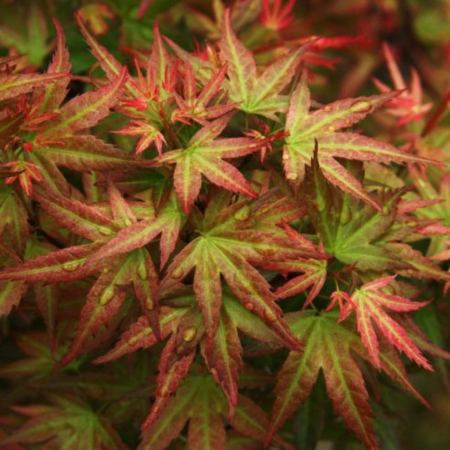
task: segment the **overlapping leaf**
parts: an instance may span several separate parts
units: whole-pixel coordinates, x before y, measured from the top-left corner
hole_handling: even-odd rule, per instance
[[[270,217],[284,211],[286,220],[304,212],[300,210],[289,210],[289,202],[281,203],[277,202],[255,205],[252,211],[252,204],[238,203],[225,207],[228,203],[222,203],[216,197],[215,201],[211,201],[203,219],[198,219],[199,236],[190,242],[176,257],[168,270],[168,274],[163,283],[170,284],[187,276],[195,266],[194,290],[204,317],[207,337],[212,342],[218,323],[219,312],[222,302],[222,276],[233,292],[245,307],[263,319],[284,341],[288,347],[298,348],[299,342],[294,338],[282,317],[282,310],[275,302],[275,298],[266,279],[252,266],[256,264],[262,264],[266,257],[281,259],[305,255],[323,257],[319,252],[293,245],[277,227],[271,224]],[[267,227],[258,230],[258,223]],[[220,213],[216,216],[217,207]]]
[[[106,79],[96,78],[95,72],[75,78],[84,93],[74,97],[69,90],[71,64],[62,26],[55,20],[55,53],[45,74],[36,73],[15,56],[0,58],[0,289],[0,315],[16,314],[5,322],[5,330],[40,325],[34,318],[39,311],[49,333],[19,334],[15,347],[25,356],[1,367],[0,373],[14,388],[5,398],[7,404],[18,395],[27,403],[32,387],[32,404],[13,409],[30,420],[9,414],[0,432],[14,430],[6,440],[6,445],[97,449],[124,448],[111,425],[144,423],[141,449],[167,448],[189,422],[182,446],[192,449],[259,448],[272,442],[278,448],[293,447],[274,434],[309,396],[321,370],[332,407],[367,448],[378,448],[363,374],[377,393],[377,371],[382,371],[427,406],[408,379],[398,351],[427,369],[432,369],[421,350],[447,359],[450,355],[432,345],[415,326],[410,313],[424,306],[416,282],[394,281],[390,273],[418,279],[450,280],[428,255],[444,262],[448,253],[447,204],[435,197],[448,198],[448,175],[440,169],[425,170],[417,164],[436,164],[415,154],[431,156],[414,127],[405,136],[392,129],[392,142],[406,142],[400,149],[353,132],[342,132],[385,103],[403,113],[399,125],[423,115],[429,106],[421,104],[420,84],[414,74],[413,102],[405,102],[405,93],[390,93],[381,85],[383,95],[341,100],[316,109],[298,62],[314,62],[315,55],[304,55],[306,50],[344,42],[346,38],[327,38],[308,44],[307,38],[279,40],[295,2],[244,0],[228,11],[221,0],[213,2],[215,22],[196,12],[186,23],[209,28],[212,41],[191,54],[167,39],[174,52],[168,52],[155,21],[150,49],[124,48],[135,59],[131,72],[90,34],[80,14],[78,24]],[[244,389],[266,387],[273,379],[277,356],[266,356],[282,348],[292,350],[279,373],[271,425],[264,411],[240,392]],[[125,30],[124,43],[137,10],[124,3],[115,10]],[[46,389],[76,392],[83,400],[57,395],[44,405],[33,399]],[[71,361],[102,346],[107,350],[94,363],[112,363],[104,368],[89,365],[88,358]],[[372,172],[389,163],[409,163],[408,170],[396,166],[394,181],[384,179],[395,171],[384,167],[381,176]],[[264,355],[264,373],[246,365],[248,357]],[[418,192],[402,200],[407,188],[387,189],[382,185],[407,186],[409,177]],[[430,134],[445,108],[444,102],[421,133]],[[387,54],[397,87],[405,87],[389,52]],[[261,13],[265,37],[248,21]],[[121,435],[137,448],[136,434],[121,427]],[[375,162],[369,180],[364,180],[363,161]],[[101,139],[111,131],[119,148]],[[308,290],[302,305],[290,298]],[[46,31],[35,38],[38,48],[46,41]],[[313,309],[284,315],[283,311],[309,307]],[[319,311],[329,294],[331,302],[326,312]],[[32,17],[35,34],[42,14]],[[332,310],[339,300],[341,315]],[[130,155],[135,141],[138,157]],[[252,155],[261,149],[261,160]],[[114,347],[107,347],[122,333]],[[280,287],[282,276],[290,279]]]
[[[380,362],[377,335],[373,326],[372,321],[376,323],[378,328],[388,341],[398,349],[403,352],[411,359],[428,370],[432,370],[431,366],[421,353],[419,349],[409,337],[404,329],[384,311],[384,308],[397,312],[406,312],[415,311],[427,305],[430,302],[413,302],[398,295],[388,294],[382,290],[389,286],[393,281],[395,277],[386,277],[374,280],[365,284],[359,288],[349,297],[347,296],[350,307],[346,315],[354,308],[356,312],[358,328],[360,334],[364,345],[367,349],[370,356],[375,367],[380,368]]]
[[[298,405],[306,401],[321,369],[325,379],[327,392],[336,414],[342,416],[346,424],[369,449],[376,449],[378,446],[371,421],[373,414],[369,404],[369,395],[366,389],[361,369],[352,353],[367,360],[372,360],[363,347],[360,339],[351,326],[337,325],[337,315],[333,313],[317,314],[312,310],[289,314],[288,321],[297,337],[306,342],[303,352],[291,352],[280,371],[275,391],[276,397],[266,443],[270,441],[274,432],[294,413]],[[381,368],[404,388],[425,403],[411,384],[398,357],[387,348],[380,352],[380,360]]]
[[[163,231],[161,242],[162,263],[166,261],[175,246],[182,219],[177,209],[173,197],[168,199],[157,218],[137,221],[135,214],[114,186],[109,182],[109,188],[112,218],[93,207],[80,202],[51,194],[36,193],[35,197],[44,210],[70,231],[94,242],[64,249],[28,261],[3,271],[0,276],[1,280],[15,280],[51,283],[76,280],[100,271],[102,273],[90,290],[86,303],[81,312],[81,319],[73,345],[63,361],[64,365],[79,354],[85,344],[103,325],[108,323],[117,312],[126,297],[124,287],[133,283],[136,296],[156,333],[159,337],[158,301],[156,291],[158,277],[151,258],[145,246]],[[135,233],[138,225],[141,234]]]
[[[17,443],[32,444],[46,443],[51,441],[56,445],[64,446],[66,448],[93,450],[119,450],[124,447],[119,436],[105,418],[100,416],[87,404],[77,399],[52,396],[50,405],[41,405],[19,406],[13,408],[18,412],[30,418],[24,425],[3,441],[4,445]]]
[[[392,94],[341,100],[332,103],[311,113],[309,112],[311,101],[305,73],[290,97],[290,103],[286,119],[286,132],[290,133],[286,140],[283,153],[283,163],[287,178],[297,185],[302,181],[305,173],[305,167],[310,165],[315,146],[319,148],[318,155],[321,171],[328,180],[339,187],[344,191],[362,200],[377,210],[381,210],[380,205],[372,199],[358,179],[357,179],[334,158],[343,158],[351,160],[383,162],[439,164],[435,162],[419,157],[396,148],[390,144],[372,139],[359,134],[348,132],[339,132],[340,129],[347,128],[361,120],[387,100],[392,98]]]
[[[318,295],[326,280],[327,276],[327,262],[323,259],[309,259],[299,258],[295,260],[288,260],[277,262],[269,262],[264,264],[265,268],[279,271],[283,273],[303,272],[303,274],[292,279],[276,290],[275,295],[279,298],[284,298],[291,297],[311,287],[310,292],[307,297],[303,307],[306,308],[314,299]],[[287,225],[284,226],[287,234],[293,241],[314,251],[317,250],[313,244]],[[323,254],[323,245],[320,250]]]
[[[193,450],[198,448],[215,450],[220,449],[226,449],[226,437],[224,420],[227,416],[227,411],[225,399],[222,393],[210,377],[200,373],[193,373],[183,383],[175,396],[171,397],[158,419],[148,428],[143,432],[143,440],[139,447],[140,450],[163,450],[179,435],[189,419],[188,442],[188,448]],[[231,426],[245,436],[249,436],[261,442],[263,441],[268,420],[264,411],[247,397],[240,396],[234,415],[226,419]],[[291,445],[277,435],[274,439],[275,444],[284,449],[292,449]]]
[[[227,10],[224,15],[220,45],[222,62],[228,66],[227,72],[230,79],[230,84],[229,88],[231,100],[240,104],[238,108],[248,113],[263,115],[273,120],[277,120],[276,113],[286,112],[289,97],[281,93],[291,81],[295,74],[301,56],[308,47],[304,46],[292,51],[279,59],[269,66],[265,70],[259,77],[257,73],[256,63],[253,55],[236,36],[231,26],[230,10]]]
[[[146,422],[147,426],[157,419],[161,410],[168,400],[168,395],[176,391],[179,383],[186,375],[196,348],[199,345],[207,366],[213,378],[222,389],[228,400],[229,410],[233,411],[238,399],[238,383],[242,360],[242,348],[237,329],[251,337],[274,347],[282,345],[283,341],[266,323],[243,307],[233,296],[225,292],[217,329],[212,342],[208,342],[204,334],[203,318],[195,303],[195,297],[191,294],[166,300],[170,304],[178,304],[182,302],[184,306],[171,307],[163,306],[161,310],[161,338],[166,338],[172,333],[162,354],[159,369],[157,395]],[[150,348],[158,340],[144,315],[127,330],[113,349],[105,355],[97,359],[96,363],[104,363],[134,352],[140,348]]]
[[[307,202],[311,220],[319,234],[327,253],[333,255],[345,264],[353,265],[360,270],[373,270],[380,271],[388,269],[405,270],[413,270],[414,260],[418,260],[419,256],[406,255],[408,248],[412,253],[414,250],[406,244],[396,242],[406,236],[413,233],[415,229],[399,228],[397,221],[397,206],[404,190],[379,192],[371,197],[384,206],[383,210],[379,211],[357,199],[336,189],[325,177],[320,169],[318,159],[314,157],[311,167],[307,167],[305,181],[307,188]],[[351,168],[355,178],[359,183],[363,178],[362,167],[352,164]],[[398,250],[397,246],[405,247],[405,256]],[[439,277],[439,268],[435,267],[434,276]],[[431,267],[425,271],[431,275]]]
[[[174,175],[174,186],[184,210],[188,213],[199,194],[201,188],[202,174],[212,183],[233,192],[254,197],[256,195],[245,178],[239,170],[231,164],[222,159],[227,158],[235,158],[253,153],[257,150],[258,146],[255,142],[248,138],[229,138],[215,139],[223,130],[230,119],[230,115],[226,115],[205,126],[192,137],[186,148],[167,152],[157,160],[159,164],[176,164]]]

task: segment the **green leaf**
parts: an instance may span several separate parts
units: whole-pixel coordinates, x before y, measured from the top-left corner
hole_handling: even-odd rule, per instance
[[[17,443],[30,444],[44,443],[50,439],[62,449],[77,448],[89,450],[119,450],[124,448],[119,436],[110,423],[103,417],[94,412],[88,404],[78,399],[51,396],[51,405],[46,406],[35,405],[15,407],[16,411],[31,418],[4,441],[4,445]]]

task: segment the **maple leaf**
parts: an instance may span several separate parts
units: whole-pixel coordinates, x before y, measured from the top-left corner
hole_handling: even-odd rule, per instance
[[[319,293],[325,283],[327,276],[327,262],[323,259],[309,259],[300,258],[293,260],[288,260],[277,262],[270,262],[263,265],[266,269],[279,271],[283,273],[300,272],[304,274],[290,280],[283,286],[276,290],[275,295],[279,298],[287,298],[304,291],[310,287],[312,288],[305,301],[303,308],[307,307]],[[314,245],[286,224],[284,224],[286,233],[293,241],[316,252],[316,249]],[[321,245],[318,250],[323,253],[323,246]]]
[[[146,120],[150,119],[155,122],[153,125],[162,125],[166,118],[165,112],[166,106],[166,101],[172,99],[178,80],[178,62],[165,48],[161,34],[157,23],[155,22],[153,30],[153,42],[150,55],[145,61],[146,73],[145,77],[142,75],[140,65],[136,64],[138,75],[137,79],[130,78],[125,85],[126,95],[125,103],[128,101],[132,111],[129,112],[125,110],[124,112],[134,117],[138,112],[147,110],[151,114],[141,115]],[[78,19],[79,24],[88,41],[92,48],[94,55],[99,59],[99,63],[107,75],[110,80],[114,79],[118,71],[123,70],[122,66],[102,47],[89,35],[83,24],[81,19]],[[100,59],[105,59],[104,63]]]
[[[448,282],[450,281],[450,273],[444,271],[419,251],[414,249],[410,245],[400,242],[387,242],[384,247],[390,252],[392,252],[397,255],[400,260],[407,262],[409,267],[399,269],[398,274],[406,276],[412,276],[418,279],[431,279],[440,280]]]
[[[0,377],[11,379],[28,379],[34,381],[48,377],[51,373],[56,363],[58,357],[62,356],[67,349],[65,345],[60,345],[53,351],[52,351],[48,335],[42,332],[34,332],[30,333],[22,333],[16,337],[15,343],[25,357],[7,364],[3,364],[0,370]]]
[[[95,333],[103,323],[107,323],[118,310],[124,300],[126,293],[123,286],[133,283],[136,296],[156,335],[160,336],[158,312],[159,312],[158,300],[156,292],[158,277],[151,258],[144,246],[162,232],[164,236],[161,240],[162,258],[163,265],[174,248],[181,223],[180,217],[173,208],[173,204],[169,199],[156,219],[144,220],[137,222],[135,215],[111,182],[108,187],[110,195],[111,207],[115,221],[122,221],[122,229],[103,246],[86,260],[86,266],[97,265],[109,256],[115,257],[114,262],[110,257],[111,265],[105,266],[101,275],[88,294],[87,302],[81,313],[82,317],[73,346],[63,360],[62,364],[69,362],[80,350],[91,334]],[[176,221],[172,221],[173,228],[165,231],[168,223],[173,218],[178,219],[178,227]]]
[[[22,189],[26,195],[31,196],[33,187],[33,182],[39,182],[43,181],[43,178],[38,167],[35,164],[19,160],[4,164],[0,167],[10,168],[11,172],[11,176],[5,177],[5,184],[8,185],[14,183],[17,179]]]
[[[212,183],[234,192],[253,197],[257,196],[243,175],[231,164],[223,160],[223,158],[235,158],[253,153],[257,150],[258,146],[255,141],[248,138],[227,138],[215,139],[223,130],[230,119],[230,115],[226,115],[210,123],[198,131],[190,140],[186,148],[174,150],[167,152],[161,157],[154,161],[158,164],[176,164],[174,175],[174,184],[177,195],[185,212],[189,212],[200,191],[202,174]]]
[[[174,259],[162,284],[168,286],[186,277],[195,266],[195,272],[193,284],[198,303],[203,314],[207,338],[212,342],[218,324],[219,313],[222,302],[221,275],[242,304],[265,321],[285,342],[288,347],[298,347],[298,343],[292,336],[282,317],[282,311],[275,302],[275,298],[267,281],[252,265],[262,264],[267,257],[280,259],[299,256],[324,257],[318,252],[292,244],[274,224],[281,221],[280,214],[285,213],[285,220],[304,214],[300,209],[289,209],[289,202],[283,201],[263,202],[253,208],[251,204],[238,203],[227,206],[227,197],[218,196],[211,200],[203,218],[198,211],[197,227],[201,235],[192,240]],[[267,225],[258,229],[258,224]]]
[[[123,69],[122,64],[103,46],[94,38],[85,25],[82,18],[78,12],[75,16],[79,28],[97,61],[109,80],[111,81],[118,77]],[[140,89],[133,77],[128,77],[124,86],[126,93],[134,99],[140,97]]]
[[[58,107],[57,117],[45,123],[28,143],[39,162],[44,176],[50,185],[55,184],[52,180],[57,169],[49,170],[49,164],[64,165],[76,170],[103,170],[135,167],[139,164],[128,155],[90,135],[76,135],[75,133],[95,125],[102,119],[109,115],[110,110],[117,102],[128,76],[126,69],[122,69],[114,80],[108,85],[94,91],[87,92],[72,99],[61,107],[66,91],[66,84],[55,84],[51,90],[44,96],[41,108],[46,112],[52,111]],[[57,51],[54,59],[49,67],[49,72],[58,74],[59,71],[69,69],[68,56],[60,26],[55,23],[58,31]]]
[[[386,104],[388,113],[399,118],[395,125],[397,128],[403,126],[413,121],[418,121],[422,120],[425,113],[431,109],[433,103],[423,103],[423,98],[421,82],[418,74],[416,70],[412,68],[412,74],[411,87],[408,89],[400,70],[395,60],[391,50],[387,43],[383,43],[383,53],[388,65],[389,72],[394,85],[395,89],[402,91],[400,95],[390,100]],[[390,92],[390,88],[378,79],[373,80],[380,92],[386,93]]]
[[[240,370],[242,366],[242,348],[237,329],[257,340],[273,346],[283,345],[283,341],[270,327],[240,304],[226,289],[223,298],[223,307],[220,312],[217,328],[212,342],[208,342],[204,335],[203,320],[196,304],[195,296],[190,292],[181,297],[177,295],[161,300],[166,305],[174,304],[174,307],[164,306],[160,310],[161,335],[163,339],[172,333],[162,353],[157,384],[156,399],[143,427],[150,426],[158,416],[160,411],[168,401],[168,396],[176,390],[180,381],[185,377],[192,361],[193,352],[198,344],[206,364],[213,378],[222,389],[228,400],[230,415],[233,411],[238,399],[238,383]],[[157,339],[145,316],[141,316],[122,336],[113,349],[103,356],[96,359],[95,363],[105,363],[134,352],[140,348],[149,348],[156,343]]]
[[[167,259],[175,246],[178,233],[184,216],[179,209],[173,195],[163,200],[160,206],[160,212],[158,216],[144,219],[134,223],[126,216],[121,219],[122,223],[115,221],[110,217],[93,206],[86,205],[79,201],[69,199],[49,193],[39,192],[34,194],[43,209],[49,214],[55,217],[59,223],[74,233],[96,242],[66,248],[26,262],[19,266],[3,271],[0,279],[25,279],[31,281],[40,281],[51,282],[76,280],[99,270],[103,259],[138,250],[143,247],[159,234],[164,233],[160,243],[163,264]],[[111,195],[111,202],[121,201],[123,214],[130,214],[127,206],[123,204],[124,200],[118,200],[117,196]],[[146,274],[141,273],[143,280]],[[137,212],[141,208],[138,203]],[[91,257],[86,265],[87,257]],[[174,228],[169,227],[169,222]]]
[[[172,193],[160,203],[157,216],[129,224],[121,230],[115,236],[90,258],[91,263],[97,262],[105,258],[113,257],[143,247],[154,239],[157,235],[162,234],[160,243],[161,259],[161,267],[165,265],[170,255],[175,248],[177,238],[186,217],[180,208],[175,196]]]
[[[421,168],[409,167],[409,174],[412,181],[418,192],[418,196],[410,195],[415,201],[423,201],[420,208],[415,211],[415,216],[426,220],[422,227],[419,222],[417,233],[425,235],[438,235],[436,236],[430,236],[431,242],[430,248],[427,254],[432,254],[438,251],[442,248],[442,242],[445,236],[450,234],[450,176],[445,172],[439,180],[439,189],[436,189],[428,176],[425,168]]]
[[[178,69],[178,61],[170,54],[166,50],[156,22],[153,31],[153,42],[150,55],[143,63],[146,69],[146,76],[143,75],[138,60],[135,60],[138,78],[129,77],[124,85],[124,89],[120,112],[132,119],[130,124],[114,132],[127,135],[140,136],[136,148],[136,153],[139,154],[154,142],[160,155],[162,147],[168,137],[173,143],[178,143],[178,138],[170,126],[169,119],[173,112],[172,102],[179,78]],[[122,65],[102,46],[91,35],[84,24],[81,17],[77,15],[77,22],[91,49],[108,78],[113,81],[123,69]],[[167,136],[163,135],[164,130]]]
[[[428,370],[433,371],[431,366],[421,353],[419,349],[409,337],[404,329],[387,314],[383,308],[398,312],[408,312],[418,310],[431,302],[413,302],[398,295],[387,294],[381,290],[390,285],[396,277],[394,276],[375,279],[367,283],[355,290],[351,296],[347,296],[347,300],[352,306],[344,316],[345,318],[354,307],[357,318],[358,330],[362,338],[362,342],[367,349],[375,367],[380,368],[380,360],[378,352],[378,344],[377,335],[373,327],[372,320],[376,323],[379,329],[390,343],[398,349],[406,354],[409,358]]]
[[[93,92],[88,92],[73,99],[61,106],[66,96],[69,79],[68,74],[71,68],[64,33],[59,23],[55,19],[56,36],[56,49],[46,75],[49,81],[42,90],[42,83],[37,82],[29,88],[34,91],[30,97],[21,96],[18,105],[18,112],[6,120],[12,121],[5,130],[5,145],[15,145],[16,141],[21,144],[23,151],[19,153],[17,161],[12,161],[7,163],[17,175],[12,175],[7,181],[12,182],[18,179],[25,193],[32,194],[32,180],[45,184],[47,189],[59,194],[67,194],[69,190],[68,183],[56,165],[64,165],[76,170],[105,170],[138,167],[137,161],[125,153],[89,135],[74,135],[74,133],[94,125],[100,120],[109,114],[109,110],[116,102],[127,76],[126,71],[122,70],[110,85]],[[13,127],[17,119],[22,119],[17,130]]]
[[[237,38],[231,26],[230,10],[226,10],[224,15],[222,29],[222,36],[220,42],[221,56],[223,63],[227,65],[227,72],[230,79],[229,91],[231,100],[239,104],[239,109],[247,113],[263,115],[273,120],[278,121],[276,113],[286,111],[288,98],[280,93],[288,86],[294,76],[301,56],[307,49],[306,45],[294,50],[283,56],[266,68],[261,75],[257,76],[256,64],[252,53]]]
[[[59,223],[74,233],[94,241],[94,243],[70,247],[28,261],[23,264],[4,270],[0,275],[2,280],[18,280],[47,282],[70,281],[79,279],[100,271],[102,272],[88,293],[87,301],[81,311],[81,318],[73,344],[60,364],[66,364],[77,356],[91,336],[98,332],[101,326],[111,321],[124,301],[126,293],[124,286],[133,284],[136,296],[156,333],[159,336],[158,304],[156,289],[158,277],[148,250],[143,247],[163,231],[161,244],[162,254],[162,264],[166,261],[175,245],[181,220],[174,210],[173,196],[167,200],[158,217],[137,222],[134,212],[110,182],[108,187],[113,219],[100,212],[94,207],[85,205],[78,201],[47,193],[36,193],[35,197],[46,212],[56,218]],[[176,222],[170,223],[171,218],[179,219],[177,228]],[[168,223],[174,224],[173,228],[167,227]],[[140,234],[135,232],[140,228]]]
[[[189,124],[188,120],[191,119],[203,125],[208,125],[207,120],[215,119],[229,112],[237,107],[238,103],[228,104],[209,104],[222,88],[224,83],[227,67],[224,66],[212,75],[210,79],[206,82],[201,91],[197,96],[196,80],[192,66],[189,61],[185,61],[185,72],[184,87],[183,91],[184,97],[182,97],[175,92],[174,94],[178,107],[172,114],[172,122],[181,121]]]
[[[292,11],[296,3],[296,0],[288,0],[286,4],[282,6],[282,0],[276,0],[272,3],[271,0],[262,0],[262,11],[260,15],[260,22],[267,28],[273,30],[278,31],[289,26],[293,21],[295,17],[292,13]]]
[[[165,40],[175,53],[177,57],[187,65],[188,63],[192,68],[196,79],[204,85],[211,81],[214,74],[216,74],[227,65],[221,63],[216,46],[209,44],[207,44],[205,48],[201,50],[199,49],[193,53],[188,52],[167,37],[164,37]],[[223,84],[227,85],[227,80],[224,80]]]
[[[321,171],[328,180],[346,192],[362,200],[376,209],[382,209],[368,194],[360,182],[345,169],[335,158],[364,161],[407,163],[417,162],[418,163],[439,165],[440,163],[418,157],[396,148],[390,144],[351,132],[336,132],[358,122],[396,94],[389,94],[336,101],[312,113],[308,112],[310,105],[310,94],[307,84],[305,72],[290,98],[290,103],[286,118],[286,131],[289,135],[283,150],[283,163],[286,176],[297,187],[304,177],[305,167],[309,166],[316,145],[318,148],[318,155]]]
[[[58,166],[63,166],[75,170],[85,172],[93,170],[103,171],[106,170],[120,170],[137,168],[142,166],[142,163],[126,153],[92,135],[84,134],[83,135],[65,136],[63,140],[44,145],[37,143],[33,143],[33,154],[51,161]]]
[[[378,199],[378,203],[383,205],[383,211],[376,211],[370,206],[351,196],[343,193],[328,182],[319,169],[317,158],[313,158],[311,169],[307,167],[305,180],[308,188],[306,197],[311,220],[323,241],[326,252],[333,255],[343,263],[351,265],[360,270],[381,270],[394,269],[406,276],[413,276],[420,279],[425,278],[448,280],[448,275],[419,252],[403,242],[406,236],[413,235],[419,227],[415,226],[411,227],[399,216],[398,209],[399,201],[405,190],[382,191],[377,193],[374,198]],[[358,181],[363,179],[363,174],[361,166],[346,164],[352,171]]]
[[[29,417],[28,421],[3,441],[3,444],[11,444],[15,443],[34,444],[50,441],[57,445],[69,448],[75,446],[89,450],[97,449],[101,450],[120,449],[124,448],[119,436],[106,418],[99,415],[85,402],[75,398],[58,396],[50,396],[51,405],[40,405],[18,406],[13,407],[14,411]]]
[[[307,187],[306,196],[310,219],[319,234],[327,254],[333,255],[345,264],[354,265],[359,270],[384,270],[394,268],[409,268],[408,260],[401,260],[394,252],[390,251],[381,239],[390,229],[394,225],[397,213],[397,204],[403,191],[381,192],[373,198],[378,199],[377,204],[383,204],[383,211],[379,211],[334,187],[326,178],[319,165],[319,159],[315,156],[311,163],[311,167],[306,167],[305,183]],[[363,175],[361,166],[353,164],[352,169],[354,179],[361,183]]]
[[[188,440],[188,448],[193,449],[198,448],[215,450],[220,449],[226,450],[226,437],[224,419],[236,430],[261,442],[263,441],[268,420],[264,411],[247,397],[240,396],[238,404],[232,417],[227,417],[226,401],[221,391],[210,377],[196,371],[183,382],[175,396],[171,397],[159,416],[150,427],[144,431],[139,450],[163,450],[179,435],[189,419]],[[284,449],[293,449],[292,445],[276,435],[274,439],[275,444]]]
[[[99,270],[99,267],[92,266],[88,268],[82,266],[89,256],[99,245],[98,244],[85,244],[74,247],[70,247],[62,249],[44,256],[40,256],[13,267],[7,268],[0,272],[0,280],[24,280],[30,282],[40,282],[55,283],[61,281],[67,282],[79,279],[92,274]]]
[[[167,144],[164,136],[161,132],[151,125],[136,121],[119,130],[114,131],[114,133],[131,136],[141,136],[136,145],[136,149],[135,151],[137,155],[141,153],[153,143],[154,143],[160,156],[162,155],[162,148],[163,144]]]
[[[346,424],[369,449],[378,449],[371,421],[373,414],[368,401],[369,395],[365,387],[361,369],[354,359],[354,354],[371,361],[352,325],[337,324],[337,313],[317,313],[310,310],[288,314],[287,319],[294,332],[306,345],[302,352],[292,351],[280,371],[275,391],[276,396],[269,428],[267,434],[266,444],[270,442],[273,435],[285,421],[289,417],[296,411],[298,405],[306,401],[321,369],[324,375],[327,392],[336,414],[342,416]],[[384,346],[380,351],[380,364],[383,371],[423,403],[427,404],[412,385],[398,356]]]
[[[12,183],[17,180],[25,193],[31,195],[33,181],[41,183],[45,180],[49,187],[57,192],[65,193],[68,189],[66,181],[51,161],[46,160],[42,155],[32,154],[36,143],[34,137],[48,124],[58,116],[57,108],[66,95],[66,88],[69,82],[70,65],[63,32],[59,24],[55,19],[54,23],[57,34],[57,43],[55,52],[46,74],[41,75],[49,82],[41,83],[37,77],[42,77],[36,74],[23,75],[29,77],[35,83],[21,85],[18,92],[14,86],[10,86],[9,92],[18,98],[12,100],[14,106],[13,110],[6,110],[6,115],[2,120],[2,146],[5,151],[20,146],[22,151],[15,152],[14,159],[7,158],[7,162],[1,166],[11,169],[12,175],[6,178],[5,183]],[[22,75],[17,75],[18,81]],[[23,95],[29,92],[31,95]],[[8,74],[7,76],[17,76]]]

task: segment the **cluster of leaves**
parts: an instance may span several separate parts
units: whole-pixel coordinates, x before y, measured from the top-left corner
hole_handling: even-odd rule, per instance
[[[360,38],[296,36],[295,1],[242,0],[228,7],[219,0],[213,2],[214,15],[200,14],[187,1],[167,12],[167,25],[189,8],[188,26],[210,39],[193,51],[161,34],[157,22],[151,30],[151,48],[125,46],[128,63],[98,38],[108,31],[109,22],[121,14],[126,43],[127,20],[144,18],[170,6],[172,2],[142,1],[129,8],[120,2],[86,2],[75,15],[78,28],[96,61],[93,71],[73,70],[64,30],[56,18],[53,57],[44,71],[37,70],[51,46],[42,10],[31,11],[27,37],[7,42],[9,54],[0,59],[0,310],[7,363],[0,366],[0,376],[9,381],[6,408],[0,417],[0,448],[161,449],[169,448],[218,449],[295,448],[295,442],[312,449],[322,433],[340,433],[348,443],[355,437],[368,449],[377,449],[384,438],[372,410],[388,409],[380,392],[400,387],[428,407],[406,372],[414,364],[433,372],[427,352],[447,383],[445,362],[450,355],[439,346],[439,314],[449,309],[443,299],[450,285],[446,263],[450,256],[450,155],[441,143],[449,133],[440,123],[450,96],[444,95],[441,104],[424,103],[420,75],[413,70],[409,88],[387,43],[383,50],[392,83],[375,79],[379,94],[339,99],[323,105],[311,97],[310,84],[324,75],[314,67],[334,65],[326,50],[358,43]],[[363,132],[355,126],[375,111],[376,132]],[[413,312],[420,310],[424,323],[436,323],[428,338],[414,321]],[[37,46],[36,29],[46,29]],[[34,55],[26,63],[18,51]],[[349,434],[330,413],[341,417]],[[0,40],[9,30],[0,26]],[[320,408],[315,425],[308,425]]]

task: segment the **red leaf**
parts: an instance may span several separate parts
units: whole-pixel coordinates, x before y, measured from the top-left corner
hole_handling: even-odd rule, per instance
[[[128,76],[127,70],[123,68],[118,77],[113,80],[109,85],[91,92],[87,92],[72,99],[61,108],[61,115],[60,119],[42,134],[48,138],[57,139],[67,136],[71,136],[74,133],[96,125],[102,119],[109,115],[109,111],[118,101],[124,85]]]
[[[407,312],[416,310],[427,305],[430,302],[416,303],[396,295],[390,295],[380,290],[392,283],[394,277],[388,277],[375,280],[365,284],[354,292],[350,298],[355,307],[357,318],[358,330],[375,366],[380,368],[380,361],[378,353],[378,340],[372,324],[372,319],[376,323],[379,329],[389,342],[399,350],[402,351],[411,359],[428,370],[433,370],[418,348],[408,336],[405,330],[386,313],[382,308],[386,308],[395,311]]]

